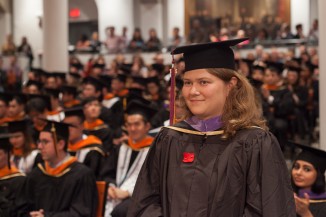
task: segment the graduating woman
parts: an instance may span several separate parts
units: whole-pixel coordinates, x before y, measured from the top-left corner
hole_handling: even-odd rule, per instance
[[[299,144],[294,144],[298,147],[302,149],[302,151],[296,158],[293,165],[291,174],[292,178],[292,183],[295,194],[294,198],[295,198],[296,211],[299,216],[304,217],[322,217],[326,216],[326,202],[325,181],[326,159],[326,152],[324,151],[307,146]]]
[[[33,142],[29,132],[28,131],[28,124],[27,120],[23,120],[19,121],[13,121],[8,123],[8,131],[11,133],[10,142],[13,147],[13,152],[11,156],[11,160],[18,169],[22,172],[26,174],[30,173],[35,166],[42,161],[41,155]]]
[[[246,39],[236,39],[227,41],[204,44],[191,45],[177,48],[171,54],[178,54],[182,53],[185,60],[185,72],[183,78],[182,98],[185,104],[186,113],[182,121],[172,126],[163,128],[155,138],[138,178],[129,209],[128,217],[147,216],[155,217],[162,216],[166,217],[185,216],[203,217],[210,216],[236,217],[261,216],[268,217],[295,216],[295,208],[292,190],[285,162],[278,141],[267,129],[258,104],[255,100],[253,88],[245,77],[235,71],[234,56],[231,47]]]

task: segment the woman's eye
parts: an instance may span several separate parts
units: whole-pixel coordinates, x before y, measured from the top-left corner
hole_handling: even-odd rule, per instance
[[[312,170],[309,168],[304,168],[305,173],[306,172],[310,172]]]
[[[184,81],[184,86],[190,86],[191,84],[191,82],[189,81]]]
[[[205,85],[209,83],[206,81],[200,81],[201,86],[202,85]]]

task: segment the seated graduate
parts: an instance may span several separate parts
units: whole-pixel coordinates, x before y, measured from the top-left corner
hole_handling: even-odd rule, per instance
[[[172,217],[176,216],[239,217],[259,216],[270,217],[295,217],[295,209],[294,200],[287,169],[284,158],[277,140],[268,130],[266,126],[252,86],[244,76],[235,70],[234,53],[231,47],[248,39],[236,39],[227,41],[192,45],[176,48],[171,55],[183,53],[185,61],[185,72],[183,78],[184,84],[182,88],[180,101],[183,106],[184,111],[182,120],[172,126],[165,127],[157,134],[138,177],[129,208],[128,213],[129,217],[144,216],[157,216]],[[175,98],[171,97],[170,101],[172,109]],[[172,118],[174,110],[170,109]]]
[[[13,147],[12,152],[11,160],[16,167],[22,172],[26,174],[30,173],[35,166],[39,163],[43,161],[40,153],[33,141],[29,133],[28,128],[28,120],[22,120],[20,121],[13,121],[8,123],[8,131],[11,135],[10,139],[9,139],[12,146]]]
[[[126,116],[126,129],[128,133],[127,139],[120,147],[118,161],[116,182],[115,184],[111,183],[108,189],[108,196],[105,213],[105,216],[126,216],[130,200],[138,175],[149,150],[150,145],[153,141],[153,137],[148,136],[148,132],[151,126],[149,120],[157,111],[148,106],[137,101],[132,101],[127,105]]]
[[[22,192],[17,202],[18,216],[36,216],[40,217],[47,216],[95,216],[97,204],[97,188],[94,174],[88,167],[78,162],[76,158],[71,156],[67,151],[69,133],[68,124],[52,121],[48,121],[46,126],[40,133],[39,141],[37,143],[45,163],[39,164],[28,176]]]
[[[10,159],[11,145],[9,141],[10,134],[1,134],[0,137],[0,216],[6,216],[10,217],[13,216],[17,216],[16,198],[25,180],[25,175],[18,170],[14,165],[10,165]]]
[[[325,151],[308,146],[295,143],[291,143],[302,150],[296,158],[293,164],[291,175],[292,179],[292,184],[294,191],[294,196],[296,207],[296,211],[298,216],[305,217],[322,217],[326,216],[326,200],[325,181],[326,159],[326,153]]]
[[[92,135],[86,136],[88,135],[83,134],[84,128],[84,115],[83,111],[81,107],[76,107],[76,108],[65,110],[65,118],[63,122],[70,125],[69,128],[69,135],[68,142],[69,140],[68,150],[70,154],[76,157],[78,161],[89,167],[93,172],[97,180],[101,180],[100,174],[101,166],[102,161],[105,156],[105,152],[102,143],[100,139]]]
[[[113,136],[113,132],[111,127],[110,127],[106,124],[99,118],[101,111],[101,104],[97,97],[88,97],[82,101],[84,116],[85,116],[84,127],[84,133],[87,135],[93,135],[97,137],[102,141],[105,151],[111,151],[113,147],[113,142],[112,144]]]

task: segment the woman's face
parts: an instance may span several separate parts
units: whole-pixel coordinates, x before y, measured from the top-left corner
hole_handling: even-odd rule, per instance
[[[297,160],[294,165],[292,169],[292,177],[294,184],[298,187],[302,189],[308,189],[310,190],[312,185],[313,185],[316,180],[317,176],[317,172],[313,165],[312,164],[305,161],[299,160]]]
[[[184,85],[182,90],[182,94],[185,100],[187,106],[192,113],[196,116],[201,119],[208,119],[222,114],[223,108],[230,89],[230,84],[226,84],[223,80],[219,79],[218,77],[211,74],[205,69],[197,69],[189,71],[184,74]]]
[[[16,133],[15,133],[11,136],[9,140],[12,145],[15,149],[22,148],[24,144],[25,140],[24,134],[22,132],[18,132]]]

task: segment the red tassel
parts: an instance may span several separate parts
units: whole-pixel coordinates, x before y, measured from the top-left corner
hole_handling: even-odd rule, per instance
[[[170,117],[170,125],[173,125],[175,122],[175,83],[176,69],[174,67],[175,62],[174,57],[172,54],[172,66],[170,70],[171,76],[170,93],[170,105],[169,103],[170,114],[169,119]]]

